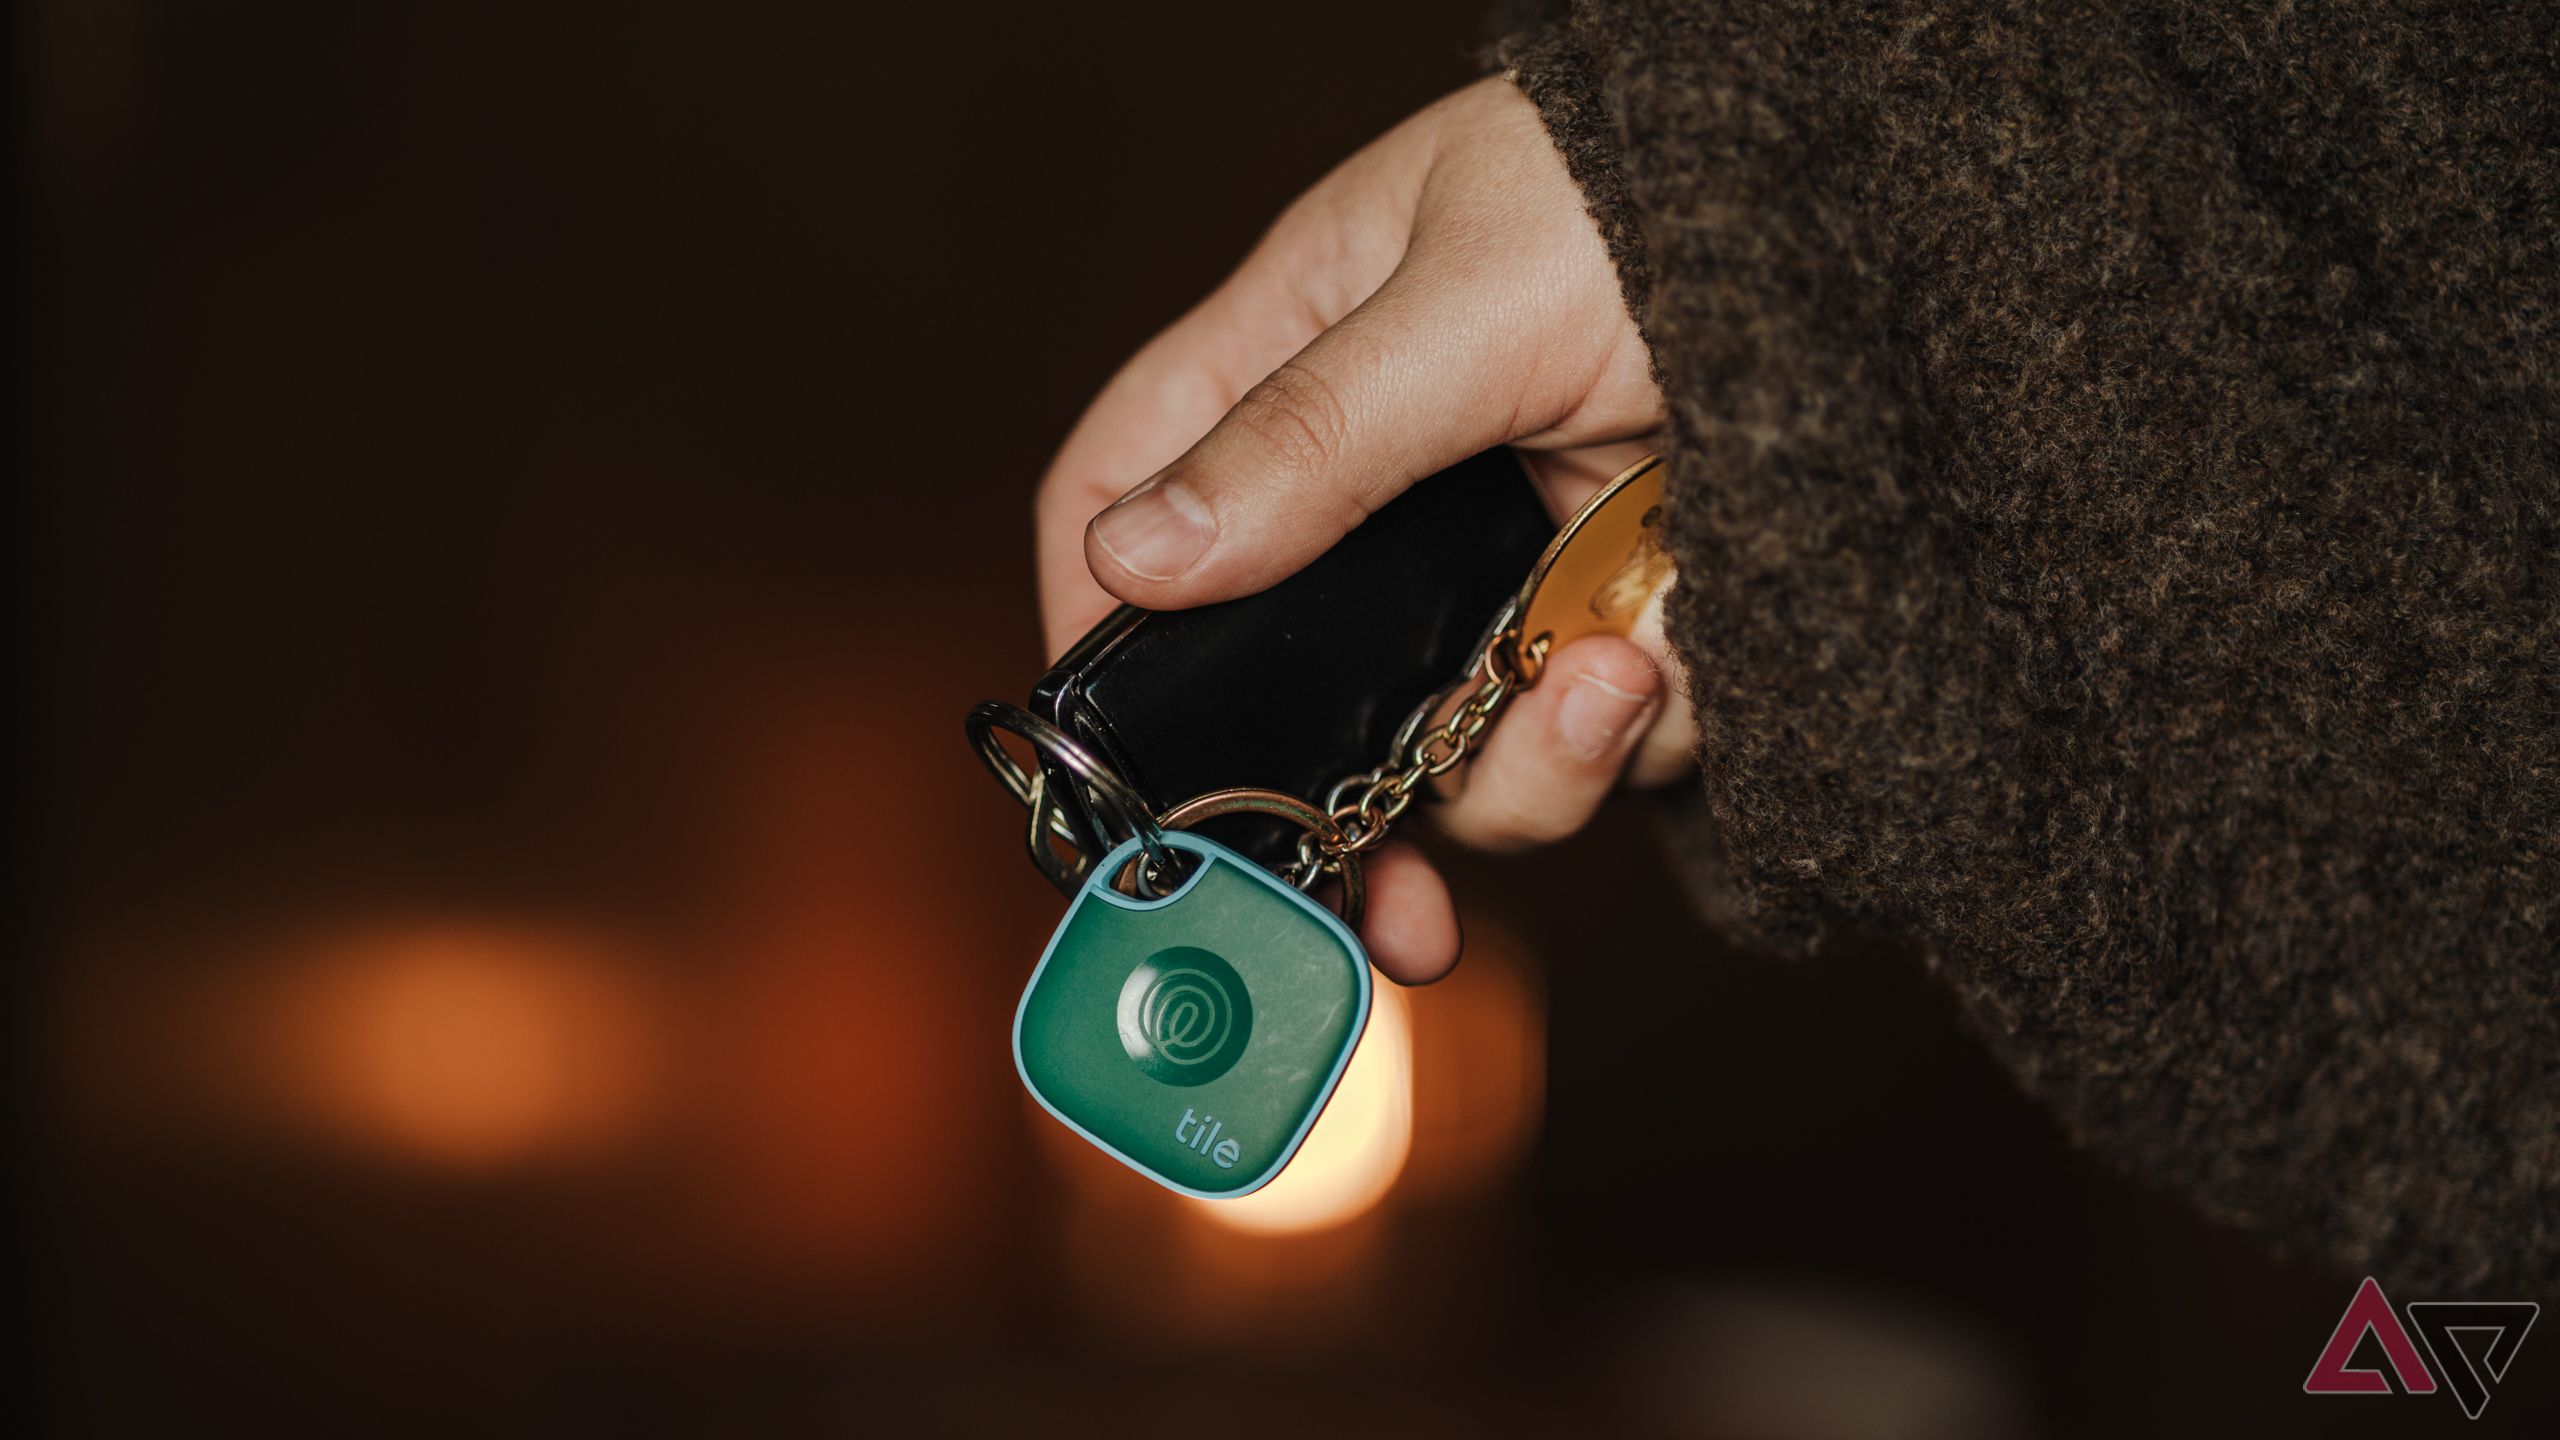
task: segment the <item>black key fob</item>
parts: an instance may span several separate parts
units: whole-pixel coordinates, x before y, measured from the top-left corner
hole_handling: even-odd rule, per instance
[[[1208,791],[1242,786],[1277,790],[1318,803],[1336,782],[1382,763],[1402,724],[1421,703],[1468,672],[1490,621],[1519,590],[1556,530],[1517,456],[1503,448],[1486,452],[1412,485],[1300,572],[1255,595],[1184,611],[1153,612],[1123,606],[1083,638],[1036,684],[1030,707],[1115,770],[1155,814]],[[1203,822],[1200,830],[1275,871],[1295,858],[1299,827],[1248,815]],[[1053,768],[1047,782],[1053,795],[1077,797],[1072,778]],[[1068,812],[1089,834],[1098,833],[1073,799]]]

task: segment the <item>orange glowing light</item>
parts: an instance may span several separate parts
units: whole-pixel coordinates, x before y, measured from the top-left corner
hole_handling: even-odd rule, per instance
[[[1539,980],[1517,940],[1492,921],[1469,918],[1467,956],[1453,975],[1415,997],[1415,1129],[1412,1158],[1400,1192],[1418,1199],[1453,1200],[1485,1192],[1510,1175],[1525,1157],[1540,1123],[1544,1091],[1544,1000]]]
[[[727,701],[707,796],[712,867],[701,935],[716,960],[686,1021],[702,1068],[698,1110],[705,1145],[689,1182],[718,1228],[726,1278],[835,1305],[858,1289],[925,1306],[995,1261],[984,1237],[1004,1197],[1005,1149],[980,1143],[983,1122],[1003,1123],[1012,1086],[1004,1042],[1015,975],[1054,916],[1038,885],[989,883],[987,832],[961,821],[943,786],[979,784],[964,752],[944,746],[949,717],[931,686],[881,686],[826,645],[769,658]]]
[[[354,1138],[435,1164],[478,1169],[593,1146],[624,1134],[642,1106],[652,1067],[650,1018],[630,974],[574,939],[496,929],[425,927],[360,935],[326,945],[288,1012],[292,1084],[302,1104]]]
[[[1377,988],[1368,1025],[1336,1092],[1290,1164],[1264,1188],[1237,1199],[1188,1201],[1215,1223],[1259,1235],[1300,1233],[1334,1227],[1367,1211],[1385,1195],[1405,1165],[1413,1130],[1413,1054],[1411,1021],[1406,997],[1383,983]]]

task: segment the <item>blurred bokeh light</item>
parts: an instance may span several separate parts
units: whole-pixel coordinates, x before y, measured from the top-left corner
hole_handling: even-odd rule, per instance
[[[1261,1190],[1228,1201],[1191,1200],[1191,1208],[1215,1223],[1252,1233],[1294,1233],[1326,1228],[1358,1216],[1377,1204],[1404,1172],[1413,1130],[1413,1036],[1405,997],[1380,985],[1363,1036],[1331,1099],[1288,1167]]]
[[[627,964],[574,939],[456,926],[424,925],[331,939],[293,969],[268,1022],[278,1098],[351,1141],[434,1165],[471,1169],[606,1149],[629,1137],[664,1080],[667,1016],[654,1007]]]

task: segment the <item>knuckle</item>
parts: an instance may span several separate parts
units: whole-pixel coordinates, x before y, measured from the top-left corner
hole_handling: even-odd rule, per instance
[[[1035,524],[1045,527],[1067,522],[1071,518],[1080,526],[1084,517],[1073,515],[1074,507],[1086,500],[1084,487],[1075,484],[1059,469],[1053,468],[1041,478],[1032,493],[1031,506]],[[1088,515],[1093,506],[1087,502],[1084,507]]]
[[[1566,832],[1543,808],[1527,802],[1518,784],[1475,784],[1453,804],[1443,824],[1457,839],[1475,848],[1497,854],[1515,853],[1551,843]]]
[[[1346,451],[1350,430],[1350,414],[1337,389],[1316,372],[1293,359],[1247,391],[1234,410],[1234,420],[1281,466],[1299,473],[1320,473],[1333,467]]]

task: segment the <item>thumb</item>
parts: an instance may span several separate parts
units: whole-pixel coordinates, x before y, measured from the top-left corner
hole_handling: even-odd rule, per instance
[[[1096,516],[1087,529],[1084,553],[1096,581],[1121,600],[1152,609],[1184,608],[1254,593],[1295,572],[1416,480],[1547,422],[1521,413],[1519,377],[1501,375],[1498,307],[1469,297],[1464,287],[1408,267],[1243,396],[1191,450]]]

